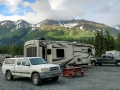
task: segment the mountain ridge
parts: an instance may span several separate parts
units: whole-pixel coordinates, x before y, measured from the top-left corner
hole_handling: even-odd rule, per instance
[[[96,31],[100,31],[102,30],[105,34],[105,30],[108,30],[115,38],[119,32],[120,34],[120,31],[115,28],[108,26],[104,24],[95,22],[82,19],[81,20],[77,19],[67,20],[55,20],[47,19],[37,23],[38,24],[32,24],[22,19],[15,21],[8,20],[0,21],[0,46],[12,44],[11,42],[15,39],[16,39],[16,43],[21,44],[23,44],[25,41],[33,39],[40,37],[43,37],[50,40],[66,40],[70,41],[75,40],[73,41],[78,41],[83,38],[86,39],[84,38],[94,37],[96,32]]]

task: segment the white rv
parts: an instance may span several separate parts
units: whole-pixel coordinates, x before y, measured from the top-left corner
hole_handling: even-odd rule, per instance
[[[47,62],[60,65],[60,67],[63,67],[69,64],[70,65],[75,63],[78,64],[84,64],[88,65],[90,62],[90,56],[95,55],[95,49],[93,45],[86,44],[76,43],[69,42],[63,41],[54,41],[38,40],[29,40],[31,41],[27,41],[24,45],[24,56],[27,57],[41,57],[47,60]]]
[[[10,54],[0,54],[0,65],[2,65],[3,61],[7,58],[11,58],[13,56]]]
[[[106,54],[114,54],[120,56],[120,51],[112,50],[110,51],[106,51]]]

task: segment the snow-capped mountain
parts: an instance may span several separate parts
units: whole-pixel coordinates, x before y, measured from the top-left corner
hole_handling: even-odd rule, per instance
[[[2,21],[0,23],[1,26],[12,27],[11,32],[12,32],[19,29],[20,28],[28,27],[32,27],[32,30],[38,27],[42,27],[41,28],[44,26],[48,26],[47,25],[51,26],[55,26],[68,27],[69,29],[75,26],[79,26],[80,29],[83,28],[83,25],[81,24],[85,23],[89,23],[90,25],[91,21],[83,20],[84,19],[80,20],[79,19],[75,20],[74,19],[72,20],[59,20],[59,21],[47,19],[36,24],[32,24],[24,20],[20,19],[21,20],[13,21],[8,20]],[[97,24],[95,23],[97,22],[92,22],[93,26],[95,24],[93,23]]]
[[[119,28],[120,26],[118,25],[115,27],[110,27],[104,24],[98,23],[97,22],[89,21],[83,19],[79,20],[80,19],[74,20],[76,19],[70,20],[53,20],[47,19],[38,23],[34,24],[32,24],[24,20],[20,19],[21,20],[13,21],[8,20],[0,21],[0,46],[5,45],[7,45],[12,44],[14,39],[19,43],[24,43],[24,41],[34,39],[40,37],[41,37],[45,38],[49,40],[49,39],[53,39],[57,40],[59,38],[60,41],[62,37],[64,40],[64,36],[67,40],[71,40],[71,36],[72,38],[72,40],[76,40],[76,38],[73,38],[77,36],[78,37],[82,36],[83,37],[90,37],[91,34],[94,38],[94,33],[95,35],[96,31],[103,31],[105,34],[105,30],[107,30],[114,36],[116,36],[120,32]],[[70,35],[69,36],[69,37],[66,36]],[[77,39],[78,41],[78,38]]]
[[[118,30],[120,30],[120,25],[115,25],[114,28]]]

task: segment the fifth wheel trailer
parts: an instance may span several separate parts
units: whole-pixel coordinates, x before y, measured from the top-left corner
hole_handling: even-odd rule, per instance
[[[31,41],[27,41],[24,45],[24,56],[27,57],[41,57],[47,60],[47,62],[60,65],[60,67],[65,67],[63,66],[70,65],[75,63],[77,64],[81,64],[88,65],[90,62],[90,57],[95,55],[95,49],[93,45],[80,43],[76,43],[64,41],[54,41],[38,40],[29,40]]]

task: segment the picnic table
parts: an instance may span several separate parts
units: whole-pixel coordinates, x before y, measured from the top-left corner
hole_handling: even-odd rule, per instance
[[[83,77],[84,70],[81,70],[83,69],[79,66],[75,67],[71,67],[63,68],[63,76],[70,76],[68,77],[72,78],[72,75],[81,74]]]

